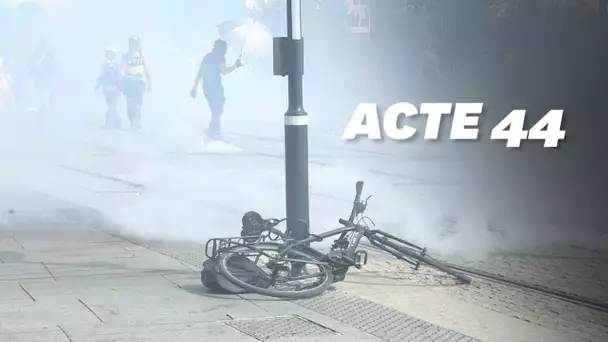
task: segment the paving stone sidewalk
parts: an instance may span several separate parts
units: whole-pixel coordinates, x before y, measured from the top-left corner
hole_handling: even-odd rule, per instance
[[[474,341],[474,339],[456,332],[369,302],[354,301],[360,313],[375,308],[389,318],[392,329],[379,327],[365,315],[348,319],[331,311],[340,307],[330,304],[337,300],[346,311],[351,297],[335,292],[316,300],[289,302],[250,295],[221,295],[209,293],[200,283],[199,267],[92,227],[88,210],[34,191],[9,189],[5,186],[2,191],[20,196],[2,200],[0,210],[0,291],[3,295],[0,301],[0,341],[7,341],[204,341],[441,341]]]
[[[224,184],[227,174],[245,168],[259,176],[253,177],[260,187],[282,194],[282,160],[271,156],[261,162],[248,154],[228,158],[221,156],[194,157],[183,153],[171,155],[160,162],[158,155],[148,155],[149,150],[129,151],[121,156],[112,155],[115,144],[92,144],[100,149],[87,160],[77,153],[77,171],[55,167],[41,172],[48,179],[67,182],[50,184],[42,177],[38,183],[48,193],[66,196],[70,203],[22,189],[18,191],[2,189],[4,194],[19,194],[17,202],[12,196],[0,196],[0,260],[0,292],[12,294],[0,303],[0,341],[35,341],[64,340],[81,341],[178,340],[182,341],[325,340],[443,341],[476,339],[486,341],[603,341],[606,333],[604,318],[545,298],[482,282],[470,287],[455,287],[434,274],[412,272],[381,259],[338,286],[339,290],[309,301],[289,302],[264,299],[256,296],[219,296],[206,293],[200,284],[198,272],[204,258],[201,244],[180,242],[125,240],[107,233],[97,213],[81,207],[92,203],[100,206],[122,202],[128,207],[141,209],[136,218],[149,220],[152,208],[168,210],[166,217],[179,218],[170,200],[206,189],[238,193],[229,203],[206,202],[203,198],[188,197],[199,212],[203,207],[205,214],[197,223],[205,229],[237,225],[242,213],[234,208],[262,207],[261,212],[275,212],[282,198],[260,201],[261,194],[242,191],[246,183]],[[322,213],[324,208],[332,208],[330,220],[335,220],[335,207],[349,209],[352,193],[340,194],[338,198],[329,198],[324,189],[313,187],[315,220],[327,222]],[[139,207],[147,198],[144,184],[160,192],[152,200],[161,200],[152,207]],[[321,167],[313,170],[315,186],[330,186]],[[322,167],[327,156],[316,156],[310,161]],[[205,182],[188,182],[189,177],[200,177],[203,172]],[[171,222],[180,230],[193,222]],[[165,183],[178,178],[179,182]]]
[[[608,336],[608,314],[546,295],[477,279],[470,286],[450,286],[453,280],[427,267],[414,272],[408,265],[380,253],[373,252],[368,265],[361,270],[353,270],[346,281],[339,287],[345,292],[375,301],[406,312],[411,311],[416,312],[420,318],[448,327],[459,326],[461,331],[485,340],[500,335],[503,329],[508,329],[512,335],[510,340],[537,340],[539,331],[553,331],[556,335],[551,340],[562,340],[605,341]],[[575,259],[550,258],[497,255],[486,259],[484,270],[500,274],[531,284],[538,284],[558,288],[567,284],[566,288],[575,293],[583,294],[601,301],[603,294],[601,276],[605,270],[600,267],[594,268],[600,260],[596,259],[576,258],[581,267],[579,272],[573,273],[568,263],[573,264]],[[489,320],[493,316],[494,324],[490,327],[484,327],[474,322],[475,312]],[[534,267],[513,263],[513,259],[521,259],[536,263]],[[595,269],[596,279],[585,278],[590,267]],[[556,281],[536,283],[539,279],[546,280],[550,278],[561,279],[562,283]],[[562,279],[561,274],[568,275],[567,279]],[[563,266],[561,273],[555,269]],[[533,327],[543,328],[535,332]],[[481,264],[470,262],[469,266]],[[498,264],[503,267],[491,267]],[[507,271],[506,264],[511,266]]]

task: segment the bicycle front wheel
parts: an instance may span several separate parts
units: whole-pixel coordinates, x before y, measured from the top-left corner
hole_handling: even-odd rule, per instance
[[[254,293],[273,297],[289,299],[300,299],[313,297],[321,294],[333,283],[333,276],[330,267],[311,254],[301,249],[292,249],[283,258],[277,255],[287,247],[283,244],[262,243],[236,247],[225,251],[218,257],[217,265],[219,273],[235,285]]]

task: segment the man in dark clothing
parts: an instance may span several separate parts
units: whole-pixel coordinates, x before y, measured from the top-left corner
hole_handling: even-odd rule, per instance
[[[222,82],[222,75],[227,75],[243,65],[240,58],[230,67],[226,67],[227,42],[217,39],[214,44],[213,50],[204,57],[201,63],[190,94],[195,99],[197,95],[197,89],[202,79],[203,91],[211,112],[211,118],[209,127],[206,133],[209,138],[215,140],[221,140],[221,117],[223,112],[225,101],[224,89]]]
[[[52,109],[54,94],[58,73],[58,66],[55,55],[55,51],[49,44],[45,38],[42,38],[39,43],[37,49],[31,57],[29,62],[31,75],[33,79],[38,99],[38,112],[46,112]]]
[[[107,108],[105,124],[105,128],[112,129],[120,129],[121,121],[119,117],[117,108],[120,96],[118,88],[119,62],[117,56],[117,51],[112,48],[106,48],[106,59],[104,63],[101,67],[100,73],[97,79],[95,88],[96,92],[101,86],[106,102]]]

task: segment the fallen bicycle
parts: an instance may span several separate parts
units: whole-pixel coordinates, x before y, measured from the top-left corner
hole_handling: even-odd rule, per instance
[[[356,183],[356,194],[349,220],[338,219],[342,227],[319,234],[310,234],[308,238],[297,241],[293,240],[289,231],[283,232],[275,227],[286,220],[264,219],[257,212],[248,212],[243,217],[243,229],[240,237],[211,239],[207,242],[206,249],[208,260],[204,262],[201,278],[204,285],[212,289],[235,293],[250,292],[279,298],[298,299],[319,296],[334,283],[344,280],[349,267],[362,268],[367,262],[368,255],[365,250],[359,249],[361,238],[365,237],[373,247],[384,251],[418,269],[422,263],[452,276],[461,283],[468,284],[472,281],[471,277],[429,256],[426,249],[382,231],[370,228],[368,224],[370,220],[363,215],[367,207],[368,198],[362,201],[363,181]],[[310,243],[319,242],[334,236],[338,236],[327,254],[311,247]]]

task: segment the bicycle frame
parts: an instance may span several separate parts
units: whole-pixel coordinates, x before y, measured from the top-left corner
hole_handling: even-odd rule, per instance
[[[365,233],[365,232],[370,230],[364,226],[353,224],[348,224],[350,225],[331,230],[327,232],[316,235],[311,234],[310,237],[296,242],[287,246],[278,256],[282,256],[287,253],[291,250],[295,248],[304,246],[308,247],[308,244],[312,242],[321,242],[328,238],[338,235],[344,234],[355,231],[358,235],[356,239],[356,246],[352,249],[355,250],[357,246],[360,239]],[[351,247],[349,245],[349,250]]]
[[[321,265],[330,266],[330,262],[318,260],[309,260],[295,259],[288,256],[289,252],[295,249],[301,249],[321,259],[327,255],[308,246],[312,242],[321,242],[328,238],[339,235],[342,239],[348,232],[356,232],[357,234],[352,245],[348,246],[348,252],[347,257],[353,258],[355,254],[361,238],[366,237],[369,242],[374,246],[392,255],[398,259],[407,262],[417,268],[419,263],[408,259],[408,255],[416,253],[425,255],[426,249],[411,243],[388,233],[378,230],[371,230],[365,226],[353,223],[346,226],[334,229],[324,233],[316,235],[312,235],[306,239],[290,243],[276,256],[272,256],[253,246],[251,243],[241,242],[242,237],[236,238],[211,239],[207,244],[212,243],[212,254],[207,256],[212,258],[223,250],[229,251],[231,248],[239,246],[246,247],[260,254],[272,259],[280,258],[283,262],[316,264]],[[264,238],[257,242],[265,243]]]
[[[416,270],[419,266],[419,262],[410,260],[412,254],[419,254],[423,256],[426,254],[426,249],[390,234],[379,230],[371,230],[365,226],[352,223],[352,224],[317,235],[313,235],[306,239],[299,241],[287,246],[278,256],[284,261],[295,262],[305,262],[311,264],[315,264],[330,265],[331,263],[319,261],[307,260],[299,260],[283,257],[291,250],[295,248],[303,248],[307,251],[321,256],[322,254],[307,245],[312,242],[320,242],[330,237],[338,235],[342,237],[346,234],[353,231],[359,234],[355,237],[353,245],[348,246],[348,252],[347,256],[352,258],[356,253],[361,237],[366,237],[369,242],[374,246],[392,255],[398,259],[406,262],[412,265]]]
[[[370,230],[368,227],[358,224],[353,223],[346,226],[329,231],[318,235],[314,235],[304,240],[299,241],[289,245],[276,256],[284,262],[316,264],[330,266],[336,266],[331,261],[309,260],[295,259],[288,256],[289,251],[297,248],[301,248],[310,253],[319,257],[327,256],[312,248],[308,244],[312,242],[319,242],[333,236],[340,235],[342,239],[348,232],[356,232],[357,236],[354,239],[352,244],[348,246],[346,257],[354,259],[361,238],[364,237],[374,246],[390,254],[399,260],[405,261],[416,269],[421,265],[413,255],[426,256],[426,249],[390,234],[379,230]],[[265,254],[262,250],[258,252]],[[364,259],[367,260],[367,255]]]
[[[357,233],[354,246],[349,246],[350,251],[349,256],[352,256],[358,246],[360,239],[369,229],[363,225],[351,224],[317,235],[311,235],[309,238],[289,244],[276,256],[272,256],[257,248],[253,244],[240,242],[241,238],[233,238],[213,239],[207,242],[208,245],[213,240],[212,247],[213,252],[210,254],[214,256],[224,251],[229,253],[231,248],[240,246],[249,248],[250,250],[258,253],[271,259],[277,259],[277,256],[283,262],[315,264],[320,265],[330,266],[330,263],[322,260],[304,260],[291,258],[285,255],[295,249],[300,249],[321,259],[326,255],[308,246],[312,242],[320,242],[328,238],[333,236],[345,234],[353,231]],[[218,246],[219,243],[224,243],[223,247]]]

